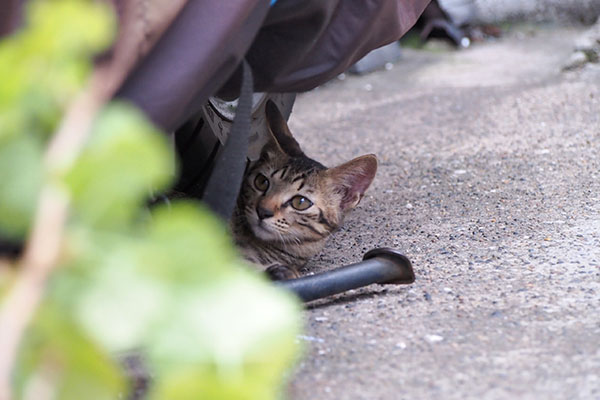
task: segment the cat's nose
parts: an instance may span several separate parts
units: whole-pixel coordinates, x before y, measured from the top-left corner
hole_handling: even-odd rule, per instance
[[[259,204],[256,209],[258,217],[262,220],[268,218],[272,217],[274,216],[274,212],[268,209],[266,209],[262,207]]]

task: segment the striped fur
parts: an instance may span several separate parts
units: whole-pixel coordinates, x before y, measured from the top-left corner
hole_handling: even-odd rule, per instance
[[[345,214],[357,205],[373,179],[377,168],[375,155],[362,156],[340,166],[328,169],[320,163],[304,155],[275,106],[271,102],[267,107],[267,120],[273,137],[263,150],[260,159],[250,165],[246,172],[231,224],[231,228],[237,245],[245,258],[263,269],[282,265],[292,270],[292,276],[298,276],[297,271],[312,257],[321,251],[331,233],[340,227]]]

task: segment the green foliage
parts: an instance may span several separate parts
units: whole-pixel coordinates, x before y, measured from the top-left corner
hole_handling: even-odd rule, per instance
[[[8,262],[4,262],[0,259],[0,300],[5,295],[12,286],[15,276],[15,272],[12,266]]]
[[[70,315],[64,312],[50,301],[46,301],[40,310],[22,346],[19,368],[15,374],[19,389],[19,398],[24,397],[30,398],[45,397],[50,393],[38,392],[40,382],[51,383],[52,391],[58,399],[73,400],[87,399],[94,400],[113,400],[125,391],[125,381],[117,363],[113,360],[87,336],[82,333],[77,324],[69,319]]]
[[[150,398],[163,399],[209,398],[214,399],[276,399],[283,372],[296,353],[295,334],[299,329],[298,306],[292,298],[264,282],[262,278],[241,265],[237,259],[222,225],[197,203],[180,202],[156,208],[148,219],[132,233],[90,230],[88,224],[71,230],[70,251],[77,256],[55,276],[48,297],[74,317],[79,326],[90,338],[115,354],[134,349],[142,349],[150,370],[156,378]]]
[[[174,157],[165,138],[138,111],[125,104],[110,104],[99,114],[85,148],[68,169],[57,174],[41,161],[44,149],[64,110],[82,88],[91,67],[90,56],[108,45],[114,23],[104,7],[95,2],[76,0],[58,0],[51,2],[34,2],[29,9],[28,27],[0,44],[0,76],[14,78],[0,89],[0,234],[22,239],[30,227],[41,187],[50,185],[68,195],[71,207],[59,266],[51,276],[43,302],[22,344],[15,376],[15,390],[19,399],[53,396],[59,399],[113,399],[126,396],[130,386],[116,355],[134,350],[141,355],[153,378],[148,397],[152,399],[279,399],[283,376],[298,351],[295,337],[300,325],[297,301],[269,284],[239,260],[224,225],[198,203],[178,202],[148,210],[145,204],[152,191],[165,189],[174,175]],[[0,300],[9,292],[15,274],[0,266]]]
[[[19,134],[35,135],[41,137],[45,137],[54,131],[62,112],[82,86],[91,68],[91,55],[103,49],[111,42],[114,30],[113,17],[104,3],[72,0],[61,0],[57,1],[32,1],[28,11],[28,26],[0,44],[0,76],[2,80],[0,87],[0,143],[4,137]]]
[[[91,68],[90,56],[106,47],[113,37],[114,23],[109,10],[103,4],[73,0],[35,1],[30,4],[28,16],[28,26],[0,43],[0,76],[2,80],[0,87],[0,181],[2,185],[0,192],[0,234],[14,238],[23,238],[31,221],[42,178],[41,152],[48,135],[53,132],[65,108],[82,87]]]
[[[95,226],[114,227],[130,223],[141,205],[147,197],[150,188],[163,189],[174,173],[172,159],[167,146],[165,137],[148,123],[138,111],[124,104],[114,104],[108,106],[100,115],[93,129],[91,139],[73,168],[66,174],[65,181],[69,187],[78,216]]]
[[[0,190],[0,234],[15,239],[24,237],[29,225],[35,209],[37,197],[42,180],[42,171],[41,158],[42,150],[40,142],[27,134],[0,140],[0,182],[2,182]]]
[[[194,398],[227,399],[275,399],[279,388],[281,373],[293,358],[295,347],[293,339],[298,328],[295,318],[297,311],[289,300],[282,297],[276,290],[257,283],[243,274],[238,274],[197,294],[190,290],[179,295],[185,307],[177,308],[171,319],[174,325],[164,324],[165,329],[156,336],[150,359],[164,378],[157,386],[151,397],[153,399],[190,399]],[[234,319],[224,318],[235,315]]]

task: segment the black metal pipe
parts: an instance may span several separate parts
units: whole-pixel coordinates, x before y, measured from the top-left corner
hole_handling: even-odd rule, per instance
[[[370,251],[365,254],[362,262],[357,263],[314,275],[288,280],[275,282],[276,284],[293,292],[305,302],[314,300],[372,284],[410,284],[416,279],[410,260],[396,250],[387,248],[379,248]]]

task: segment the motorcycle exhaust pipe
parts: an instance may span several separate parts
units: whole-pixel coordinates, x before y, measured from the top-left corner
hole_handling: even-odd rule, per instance
[[[302,301],[307,302],[373,284],[409,284],[414,282],[415,276],[410,260],[396,250],[388,248],[378,248],[369,251],[364,256],[362,262],[357,263],[325,272],[299,278],[274,282],[279,286],[291,291],[297,295]]]

